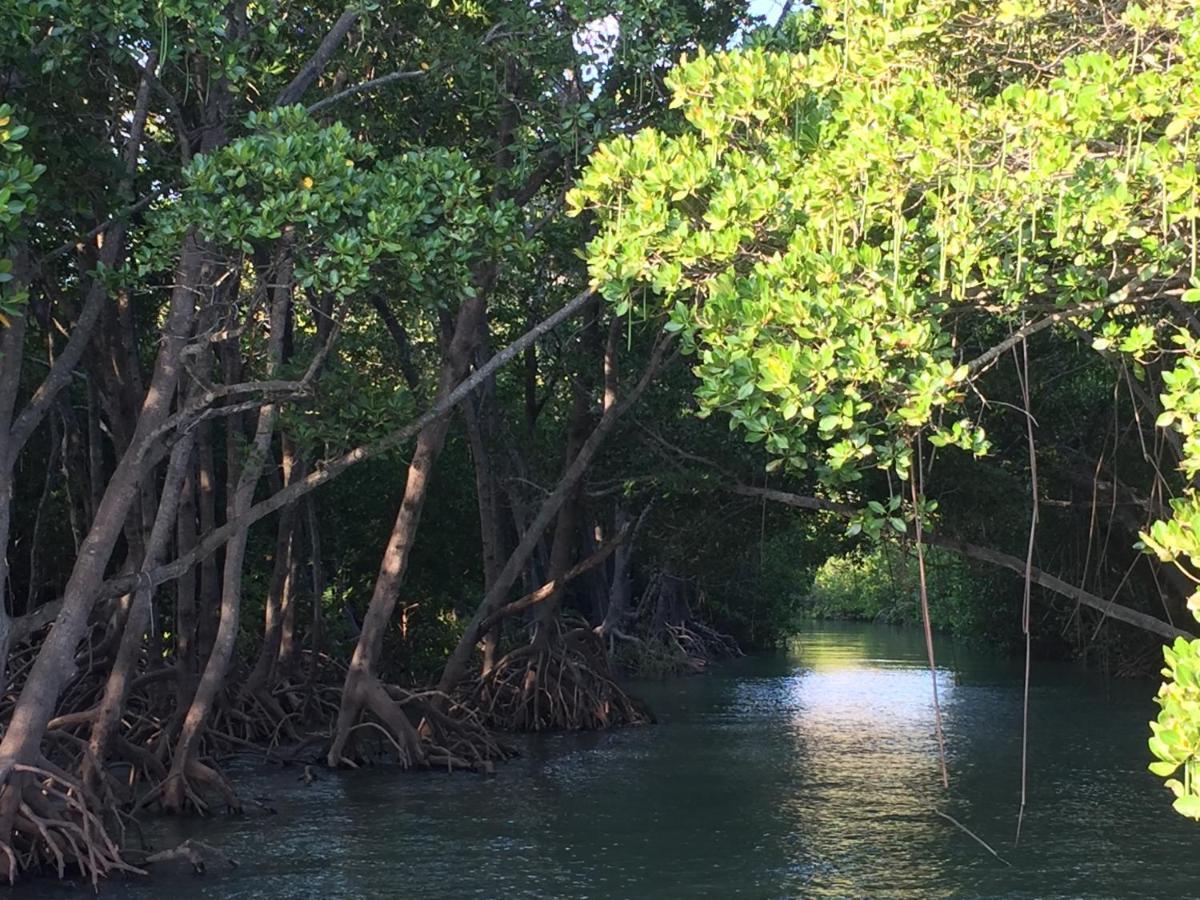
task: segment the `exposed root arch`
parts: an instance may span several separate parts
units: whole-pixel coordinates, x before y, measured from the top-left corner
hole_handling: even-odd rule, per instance
[[[625,725],[645,724],[654,720],[645,704],[630,695],[620,686],[610,665],[603,641],[590,627],[579,627],[536,640],[507,654],[476,685],[473,699],[489,725],[505,731],[596,730]]]

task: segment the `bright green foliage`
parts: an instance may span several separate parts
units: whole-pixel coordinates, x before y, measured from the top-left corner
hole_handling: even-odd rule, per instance
[[[931,443],[986,453],[988,442],[964,406],[968,389],[996,358],[958,344],[973,323],[995,316],[1012,328],[1047,312],[1094,337],[1095,347],[1135,357],[1178,354],[1159,423],[1183,433],[1186,476],[1200,472],[1199,362],[1194,339],[1161,315],[1162,300],[1200,301],[1196,269],[1200,147],[1200,17],[1191,2],[1132,3],[1116,24],[1052,13],[1041,4],[949,2],[945,0],[825,0],[796,32],[805,48],[792,54],[757,48],[693,59],[674,70],[668,82],[687,123],[677,134],[651,130],[600,147],[571,202],[596,214],[600,231],[588,248],[592,279],[620,309],[660,303],[697,359],[699,412],[724,411],[750,442],[765,442],[775,468],[814,469],[830,488],[856,481],[871,466],[908,477],[912,441],[926,431]],[[1176,520],[1156,525],[1144,541],[1162,557],[1200,567],[1200,502],[1190,488],[1174,504]],[[1053,65],[988,62],[1013,44],[1064,49]],[[858,527],[903,529],[902,505],[893,497],[865,510]],[[1164,719],[1200,721],[1200,708],[1179,701],[1175,680],[1163,688]],[[1187,778],[1180,811],[1200,810],[1200,790]]]
[[[44,166],[35,163],[23,153],[21,141],[28,132],[28,128],[13,121],[13,108],[8,104],[0,104],[0,325],[8,326],[7,318],[16,314],[24,298],[23,290],[11,288],[14,277],[11,245],[17,232],[21,229],[23,217],[32,213],[36,205],[33,184],[45,170]]]
[[[363,288],[375,267],[388,265],[394,291],[397,279],[428,300],[451,300],[471,291],[470,266],[494,248],[509,219],[508,206],[485,207],[478,173],[460,156],[445,150],[412,151],[381,161],[372,146],[352,137],[345,125],[319,126],[299,106],[249,117],[250,135],[236,140],[213,155],[197,157],[186,171],[183,196],[164,213],[157,246],[170,253],[187,227],[195,226],[209,241],[248,253],[287,234],[295,262],[297,283],[304,290],[327,291],[346,298]]]
[[[911,549],[886,539],[827,559],[817,571],[811,587],[801,604],[805,615],[820,619],[851,619],[901,625],[920,624],[917,562]],[[983,578],[969,562],[957,554],[931,546],[925,554],[931,627],[960,638],[976,640],[995,648],[1011,632],[1011,619],[1001,603],[979,603],[981,594],[994,601],[993,581]]]
[[[1133,299],[1190,266],[1191,204],[1196,182],[1190,122],[1200,114],[1194,82],[1195,21],[1186,21],[1173,62],[1094,51],[1066,59],[1053,79],[980,94],[940,64],[932,35],[949,28],[968,3],[827,3],[830,38],[805,54],[779,54],[760,49],[698,58],[676,69],[669,83],[690,127],[677,136],[649,130],[601,147],[572,201],[597,213],[602,229],[589,248],[592,277],[616,303],[636,304],[644,293],[656,294],[699,359],[701,413],[720,409],[790,467],[803,470],[813,460],[831,485],[855,480],[864,466],[908,473],[911,436],[930,427],[933,441],[984,453],[988,443],[971,421],[955,416],[970,371],[955,348],[954,324],[966,309],[1016,315],[1026,302],[1050,303],[1059,308]]]
[[[1200,785],[1196,782],[1200,774],[1200,640],[1189,641],[1181,637],[1171,646],[1163,649],[1166,666],[1161,672],[1166,679],[1155,700],[1162,707],[1158,720],[1150,724],[1153,734],[1148,744],[1157,761],[1150,764],[1150,771],[1167,778],[1166,785],[1177,796],[1173,807],[1182,814],[1200,821]],[[1183,781],[1173,777],[1182,768]]]
[[[217,246],[252,259],[258,250],[275,252],[285,234],[297,288],[308,296],[331,295],[355,305],[372,293],[388,297],[409,316],[422,316],[439,308],[450,308],[474,291],[472,267],[520,240],[510,203],[488,204],[478,171],[461,155],[441,148],[408,151],[384,160],[373,146],[353,137],[342,123],[321,127],[300,106],[250,116],[247,134],[211,155],[197,157],[184,173],[185,186],[179,199],[162,209],[142,264],[148,268],[164,267],[170,262],[184,232],[192,226]],[[359,360],[353,367],[332,364],[339,377],[327,380],[315,406],[287,411],[287,430],[306,450],[330,452],[384,434],[402,414],[411,413],[411,395],[398,381],[395,366],[371,366],[373,338],[364,338],[360,328],[349,328],[341,340],[342,351]]]

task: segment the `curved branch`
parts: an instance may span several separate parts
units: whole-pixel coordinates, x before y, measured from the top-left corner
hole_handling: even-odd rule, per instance
[[[415,79],[427,74],[426,70],[395,71],[386,75],[353,85],[318,101],[308,106],[307,111],[310,115],[314,114],[354,95],[380,88],[397,81]]]

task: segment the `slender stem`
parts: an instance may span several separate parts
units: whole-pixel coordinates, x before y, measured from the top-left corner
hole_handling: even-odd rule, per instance
[[[948,769],[946,758],[944,736],[938,691],[936,666],[928,602],[927,578],[925,564],[922,515],[918,499],[918,481],[923,481],[923,455],[919,433],[915,441],[917,461],[916,470],[909,479],[911,495],[914,508],[915,532],[915,541],[918,563],[920,601],[924,634],[931,680],[933,702],[935,717],[935,729],[937,737],[940,769],[944,788],[949,788]],[[923,495],[923,484],[920,493]]]
[[[1023,691],[1020,804],[1014,842],[1014,846],[1019,844],[1027,798],[1027,764],[1029,699],[1031,675],[1031,637],[1030,618],[1034,547],[1039,513],[1036,449],[1034,434],[1034,421],[1030,413],[1029,360],[1027,340],[1021,339],[1022,355],[1017,361],[1019,383],[1024,404],[1031,477],[1031,515],[1024,576],[1024,590],[1021,622],[1025,641],[1025,659]],[[1015,346],[1013,352],[1016,359]]]

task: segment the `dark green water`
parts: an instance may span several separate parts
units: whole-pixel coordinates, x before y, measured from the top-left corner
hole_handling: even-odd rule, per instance
[[[871,626],[814,626],[788,653],[737,661],[702,677],[638,686],[660,716],[660,725],[604,735],[554,736],[532,741],[525,757],[500,768],[495,778],[373,771],[328,775],[306,788],[291,770],[267,770],[245,763],[235,773],[245,796],[269,797],[278,815],[153,824],[151,831],[162,846],[192,835],[219,846],[242,863],[233,871],[214,865],[205,877],[177,873],[104,887],[100,896],[117,898],[484,897],[644,898],[649,897],[1188,897],[1200,895],[1200,827],[1173,814],[1169,795],[1145,769],[1145,723],[1153,713],[1151,682],[1110,682],[1069,665],[1036,665],[1032,692],[1029,801],[1020,848],[1011,846],[1018,806],[1021,687],[1019,663],[988,658],[939,639],[939,676],[951,776],[950,791],[941,789],[923,644],[918,632]],[[1012,863],[1007,867],[931,810],[946,810]],[[67,895],[44,887],[17,889],[20,897]]]

